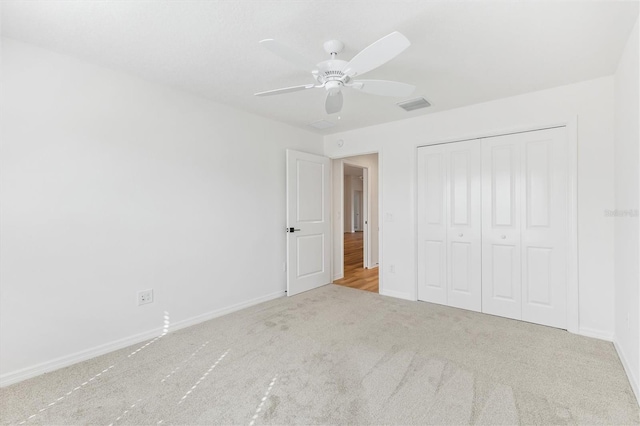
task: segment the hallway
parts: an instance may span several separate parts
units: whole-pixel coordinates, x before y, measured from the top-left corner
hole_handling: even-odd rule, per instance
[[[378,293],[379,289],[378,280],[378,268],[363,269],[363,232],[357,232],[353,233],[344,233],[344,278],[334,281],[335,284],[362,290]]]

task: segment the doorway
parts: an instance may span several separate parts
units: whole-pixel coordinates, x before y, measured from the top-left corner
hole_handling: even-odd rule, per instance
[[[379,293],[378,265],[379,261],[378,208],[378,154],[373,154],[364,155],[334,160],[333,168],[334,174],[334,236],[334,283],[357,289]]]

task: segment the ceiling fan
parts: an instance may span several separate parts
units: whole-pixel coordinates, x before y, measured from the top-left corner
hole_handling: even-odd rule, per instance
[[[370,45],[360,52],[348,62],[343,60],[336,59],[337,55],[343,50],[344,44],[337,40],[331,40],[324,43],[324,50],[330,55],[331,59],[316,63],[310,59],[286,46],[272,39],[261,40],[260,44],[278,56],[295,64],[301,68],[310,71],[316,83],[296,86],[255,93],[255,96],[269,96],[317,88],[324,88],[327,92],[325,107],[327,114],[337,113],[342,109],[343,101],[342,88],[350,88],[363,92],[376,95],[398,97],[407,97],[415,90],[415,86],[409,84],[392,81],[380,80],[356,80],[355,78],[384,64],[392,59],[409,47],[411,43],[405,36],[398,32],[393,32]]]

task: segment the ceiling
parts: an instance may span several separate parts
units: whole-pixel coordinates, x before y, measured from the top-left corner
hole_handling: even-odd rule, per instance
[[[2,35],[27,42],[200,95],[236,108],[323,134],[332,133],[415,116],[604,76],[614,73],[624,45],[638,15],[638,1],[359,1],[335,0],[289,1],[285,0],[183,1],[20,1],[2,0]],[[314,82],[310,74],[275,56],[258,44],[259,39],[274,38],[319,61],[328,59],[321,44],[328,39],[340,39],[346,47],[338,59],[348,60],[371,43],[394,31],[401,31],[413,44],[394,60],[367,74],[365,78],[397,80],[418,86],[414,96],[424,96],[433,106],[408,113],[394,104],[405,99],[380,97],[346,90],[343,112],[329,116],[324,111],[324,91],[317,89],[270,97],[253,97],[255,92]],[[337,125],[325,130],[313,130],[308,123],[326,119]]]

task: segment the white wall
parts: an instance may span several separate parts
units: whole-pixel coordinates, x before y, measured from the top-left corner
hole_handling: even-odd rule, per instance
[[[638,211],[639,207],[640,176],[639,171],[640,156],[639,105],[639,35],[637,21],[626,46],[615,76],[615,208],[622,214],[626,214],[630,210]],[[632,383],[636,396],[640,402],[640,277],[639,271],[640,255],[639,247],[640,230],[638,217],[621,216],[610,218],[614,222],[615,230],[615,344]]]
[[[351,222],[346,218],[351,210],[351,205],[346,194],[350,189],[351,184],[347,189],[346,179],[343,187],[342,165],[342,161],[355,165],[368,168],[369,172],[369,184],[371,195],[369,202],[371,208],[369,212],[369,218],[371,246],[371,266],[379,264],[379,167],[378,163],[379,159],[378,154],[369,154],[348,157],[340,160],[333,161],[333,211],[334,223],[339,223],[344,217],[344,229],[337,226],[333,226],[333,276],[335,280],[343,277],[344,272],[343,255],[343,232],[349,232],[351,228]],[[341,210],[340,199],[343,196],[343,205],[344,211]],[[341,194],[340,188],[344,188],[344,195]]]
[[[173,323],[244,303],[285,294],[285,278],[282,268],[285,256],[285,147],[321,154],[322,137],[229,108],[198,97],[11,40],[2,39],[2,182],[0,348],[0,373],[4,383],[112,348],[109,343],[130,344],[161,328],[165,309]],[[136,291],[153,287],[155,303],[136,307]]]
[[[381,272],[384,282],[384,294],[416,300],[415,186],[416,182],[416,146],[421,145],[480,136],[518,129],[566,122],[578,117],[578,212],[580,333],[612,340],[614,327],[613,270],[614,222],[604,216],[604,211],[614,205],[613,140],[613,76],[466,107],[331,135],[324,138],[325,155],[335,158],[376,151],[380,154],[382,208],[380,212],[381,220],[382,261]],[[344,139],[344,147],[338,147],[338,139]],[[396,273],[389,272],[393,264]]]

